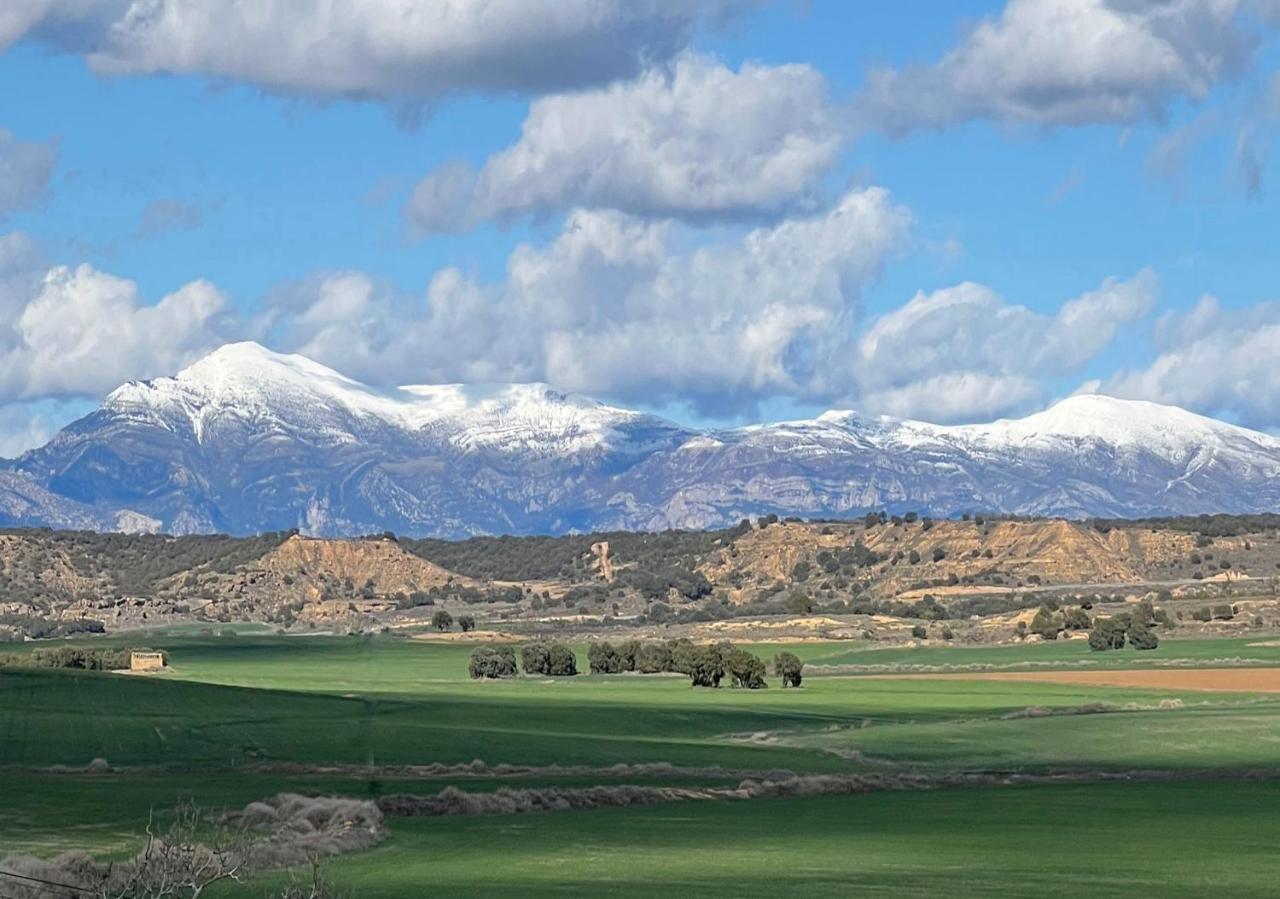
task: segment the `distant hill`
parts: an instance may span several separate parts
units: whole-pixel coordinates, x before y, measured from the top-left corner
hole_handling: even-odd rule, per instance
[[[1277,595],[1280,588],[1280,516],[1146,521],[1141,522],[985,519],[937,521],[912,515],[811,522],[764,519],[716,531],[615,532],[557,537],[478,537],[456,542],[379,536],[356,539],[308,538],[288,532],[251,537],[134,535],[25,529],[0,531],[0,635],[58,636],[86,629],[118,629],[188,622],[220,624],[254,621],[292,628],[337,625],[365,628],[427,620],[436,609],[469,612],[489,622],[585,617],[658,623],[812,611],[958,618],[1035,606],[1053,596],[1065,602],[1089,596],[1168,591],[1194,596]]]
[[[313,535],[350,536],[387,530],[423,537],[728,527],[747,516],[853,517],[869,510],[927,510],[939,519],[969,512],[1076,517],[1266,512],[1280,507],[1280,439],[1170,407],[1093,395],[1073,397],[1029,418],[955,427],[832,411],[812,420],[704,432],[559,392],[545,385],[368,387],[300,356],[278,355],[250,342],[223,347],[171,378],[125,384],[109,395],[98,410],[65,428],[46,445],[0,467],[0,524],[140,532],[251,534],[296,528]]]

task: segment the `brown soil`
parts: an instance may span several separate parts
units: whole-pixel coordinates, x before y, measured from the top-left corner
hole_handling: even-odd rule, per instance
[[[920,521],[865,529],[860,522],[829,526],[782,522],[747,534],[705,561],[700,570],[714,583],[726,588],[735,600],[749,599],[755,586],[787,581],[798,562],[809,562],[814,583],[824,577],[814,559],[823,549],[833,553],[859,542],[882,556],[881,562],[858,571],[858,577],[868,579],[877,594],[912,599],[930,593],[938,597],[1009,592],[1011,582],[1033,577],[1032,584],[1139,584],[1175,560],[1186,559],[1195,547],[1193,534],[1128,528],[1103,533],[1085,523],[1051,519],[1047,520],[985,522],[937,521],[927,531]],[[1220,538],[1213,546],[1219,554],[1238,557],[1244,541],[1238,538]],[[953,574],[958,579],[977,578],[980,585],[920,586],[921,582],[942,583]],[[992,582],[989,575],[998,571],[1005,584]],[[907,561],[913,552],[920,558],[914,565]],[[942,558],[934,562],[935,551],[941,551]]]
[[[1241,668],[1144,669],[1140,670],[999,672],[889,675],[873,675],[879,678],[1020,681],[1046,683],[1079,684],[1158,689],[1227,692],[1280,692],[1280,668]]]

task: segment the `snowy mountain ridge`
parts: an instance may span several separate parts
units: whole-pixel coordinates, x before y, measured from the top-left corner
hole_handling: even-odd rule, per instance
[[[252,342],[226,345],[170,377],[126,384],[109,394],[100,408],[0,470],[0,523],[115,529],[121,527],[240,533],[296,527],[312,533],[356,534],[389,529],[408,534],[555,533],[577,530],[718,526],[764,512],[822,518],[855,515],[871,509],[918,510],[941,516],[973,511],[1079,517],[1270,511],[1280,503],[1280,439],[1173,407],[1096,395],[1076,395],[1025,418],[953,427],[835,410],[815,419],[703,431],[554,390],[545,384],[371,387],[299,355],[276,354]]]

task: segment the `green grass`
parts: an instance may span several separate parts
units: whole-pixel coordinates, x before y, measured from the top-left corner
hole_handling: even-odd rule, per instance
[[[154,677],[43,670],[0,670],[0,847],[50,854],[71,847],[118,854],[137,844],[148,811],[188,797],[209,806],[240,805],[282,790],[370,795],[440,790],[449,780],[394,782],[381,775],[281,774],[246,769],[264,763],[372,765],[486,762],[607,766],[625,761],[821,772],[870,770],[1221,769],[1275,766],[1280,758],[1280,698],[1020,682],[807,676],[803,690],[692,690],[681,677],[614,676],[476,683],[464,677],[469,647],[389,639],[169,634],[145,641],[170,650],[174,671]],[[748,884],[751,892],[1009,895],[1145,892],[1194,895],[1211,885],[1235,894],[1264,893],[1277,864],[1258,847],[1277,837],[1280,785],[1206,783],[1102,784],[671,806],[522,816],[392,821],[392,838],[381,848],[334,862],[333,876],[360,896],[417,896],[426,882],[451,895],[519,886],[531,893],[711,895]],[[789,647],[813,662],[848,664],[1071,664],[1094,657],[1078,644],[888,650],[805,642]],[[1167,642],[1143,658],[1280,660],[1280,650],[1238,640]],[[1009,716],[1032,705],[1067,710],[1092,703],[1152,705],[1177,696],[1183,709],[1024,718]],[[97,756],[134,769],[100,777],[51,772],[50,765],[81,767]],[[522,783],[599,783],[606,779],[540,777]],[[469,789],[494,789],[496,779],[454,778]]]
[[[1050,786],[703,804],[505,817],[394,820],[394,837],[380,848],[333,861],[328,874],[361,897],[407,899],[425,894],[490,896],[512,891],[519,895],[640,896],[792,895],[797,896],[891,895],[896,896],[1273,896],[1280,869],[1274,846],[1280,837],[1280,784],[1181,783]],[[222,890],[217,896],[259,895],[247,890]]]
[[[1149,667],[1171,664],[1186,666],[1221,664],[1225,660],[1236,660],[1255,665],[1280,666],[1280,641],[1257,636],[1209,639],[1164,638],[1155,650],[1139,652],[1130,648],[1108,652],[1093,652],[1084,640],[1060,640],[1038,643],[983,646],[955,646],[943,642],[913,647],[878,647],[867,643],[807,644],[811,650],[820,649],[805,659],[810,664],[828,666],[988,666],[1018,670],[1051,667],[1081,667],[1100,670]]]

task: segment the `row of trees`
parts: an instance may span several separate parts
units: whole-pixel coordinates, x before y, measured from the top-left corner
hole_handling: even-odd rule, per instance
[[[451,630],[455,622],[454,618],[448,611],[441,609],[434,613],[431,620],[432,626],[441,632],[446,632]],[[474,629],[476,624],[474,616],[467,614],[461,614],[456,620],[461,630],[466,633]]]
[[[728,642],[703,645],[682,638],[676,640],[652,642],[629,641],[617,645],[604,641],[592,642],[587,650],[591,674],[610,674],[626,672],[651,673],[674,672],[688,676],[693,686],[716,688],[727,677],[734,686],[746,689],[766,688],[767,665],[763,659]],[[576,655],[563,643],[538,641],[521,645],[518,660],[515,647],[508,645],[481,645],[472,650],[469,662],[469,674],[472,679],[514,678],[522,667],[525,674],[543,676],[573,676],[578,673]],[[773,674],[781,679],[783,687],[799,687],[803,679],[803,663],[793,652],[779,652],[773,660]]]
[[[574,676],[578,673],[576,657],[572,650],[564,643],[539,641],[523,644],[520,650],[520,662],[526,674],[544,676]],[[518,673],[516,649],[509,645],[482,645],[472,651],[469,662],[469,676],[474,679],[492,679],[515,677]]]
[[[592,643],[588,650],[588,661],[592,674],[610,674],[633,672],[645,674],[666,673],[680,673],[689,677],[693,686],[717,688],[727,676],[734,686],[752,689],[765,688],[766,663],[757,656],[728,642],[698,645],[685,637],[667,641],[644,642],[633,640],[618,644],[602,641]],[[783,686],[799,687],[801,683],[803,663],[793,653],[783,652],[774,657],[774,674],[782,678]]]
[[[0,667],[49,668],[58,668],[88,670],[122,670],[130,668],[131,653],[136,650],[125,648],[110,648],[75,646],[63,646],[51,649],[39,649],[27,652],[0,654]],[[163,653],[166,665],[168,661],[167,653]]]

